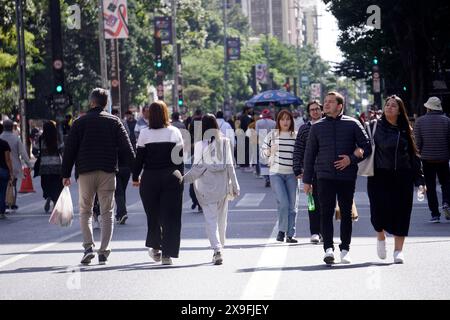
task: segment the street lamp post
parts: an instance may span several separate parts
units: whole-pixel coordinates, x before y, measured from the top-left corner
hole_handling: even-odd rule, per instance
[[[178,112],[178,102],[179,78],[178,61],[177,44],[176,39],[177,41],[176,28],[176,0],[171,0],[172,18],[172,22],[171,26],[172,30],[172,35],[173,57],[173,83],[172,96],[173,112]]]
[[[21,136],[22,140],[27,146],[27,153],[29,154],[30,149],[29,147],[30,143],[28,137],[28,124],[26,116],[26,99],[27,95],[26,78],[26,57],[24,39],[23,12],[23,4],[22,0],[16,0],[16,28],[17,38],[18,54],[19,76],[19,96],[20,118]]]
[[[230,105],[228,87],[228,82],[229,78],[228,69],[227,48],[227,0],[223,0],[223,12],[224,34],[224,104],[222,109],[226,117],[230,117]]]

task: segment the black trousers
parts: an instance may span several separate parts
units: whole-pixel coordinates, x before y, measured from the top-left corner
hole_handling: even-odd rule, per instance
[[[436,163],[423,160],[423,170],[427,189],[426,196],[427,194],[428,205],[431,212],[432,217],[440,217],[439,204],[436,191],[436,175],[441,185],[442,195],[442,204],[447,203],[445,204],[450,205],[450,175],[449,166],[448,162]]]
[[[313,211],[309,211],[308,209],[310,227],[310,231],[311,235],[316,234],[322,235],[321,228],[321,216],[320,209],[321,207],[318,193],[317,180],[315,177],[312,184],[313,186],[313,197],[315,205],[315,210]]]
[[[173,169],[148,170],[144,170],[141,180],[140,189],[140,195],[147,217],[147,222],[148,228],[146,242],[146,246],[153,249],[162,250],[162,255],[171,257],[178,258],[180,245],[181,221],[182,206],[183,184],[179,177],[176,176],[177,172],[181,175],[180,171]]]
[[[116,211],[116,218],[119,219],[123,216],[127,214],[126,203],[126,190],[130,178],[131,172],[130,168],[126,167],[119,167],[119,171],[116,175],[116,187],[115,191]]]
[[[336,197],[341,211],[340,234],[341,243],[339,246],[340,250],[349,250],[350,248],[352,229],[352,222],[351,213],[356,181],[318,179],[318,187],[321,213],[322,233],[324,244],[324,250],[332,247],[334,251],[333,238],[334,231],[333,224],[333,220],[335,212],[336,202]]]

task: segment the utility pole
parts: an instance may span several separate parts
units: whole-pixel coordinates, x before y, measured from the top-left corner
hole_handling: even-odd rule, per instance
[[[19,77],[19,99],[20,117],[21,137],[23,142],[28,147],[26,148],[28,155],[30,152],[29,129],[28,122],[26,116],[26,99],[27,95],[26,78],[26,57],[24,41],[23,11],[23,4],[22,0],[16,0],[16,29],[17,37],[18,55]]]
[[[268,8],[268,6],[271,6],[271,0],[265,0],[264,3],[265,12],[266,20],[266,35],[265,52],[267,63],[266,61],[267,66],[268,84],[268,89],[271,90],[273,86],[272,80],[272,76],[270,70],[270,55],[269,38],[270,40],[269,34],[271,34],[272,22],[271,12],[272,12],[271,8]],[[268,24],[268,22],[270,24],[270,28]]]
[[[176,27],[176,0],[171,0],[172,14],[172,23],[171,23],[173,55],[173,79],[172,96],[173,112],[178,112],[178,100],[179,82],[178,57]]]
[[[224,104],[222,110],[225,114],[225,118],[229,118],[231,116],[230,107],[229,95],[228,88],[228,82],[229,78],[228,69],[227,48],[227,0],[223,0],[223,12],[224,34]]]
[[[104,33],[104,29],[103,8],[103,0],[99,0],[98,3],[98,7],[99,15],[98,13],[99,25],[99,38],[100,64],[101,78],[102,88],[107,89],[108,89],[107,72],[106,48]]]

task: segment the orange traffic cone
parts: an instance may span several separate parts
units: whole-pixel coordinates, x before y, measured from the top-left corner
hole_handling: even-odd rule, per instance
[[[24,179],[22,179],[21,186],[19,193],[26,193],[35,192],[34,188],[33,187],[30,168],[27,168],[27,167],[23,169],[24,175]]]

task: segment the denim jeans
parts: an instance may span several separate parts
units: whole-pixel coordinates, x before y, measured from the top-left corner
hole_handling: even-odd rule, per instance
[[[278,208],[278,212],[279,216],[278,225],[279,231],[285,232],[288,237],[293,237],[295,234],[295,222],[296,216],[295,207],[297,180],[294,174],[271,174],[270,177],[271,186],[276,196]]]
[[[1,168],[0,169],[0,214],[4,214],[6,210],[5,200],[7,187],[9,178],[9,172],[7,169]]]

